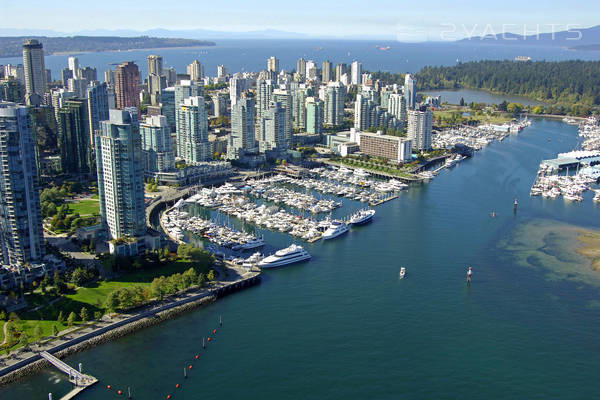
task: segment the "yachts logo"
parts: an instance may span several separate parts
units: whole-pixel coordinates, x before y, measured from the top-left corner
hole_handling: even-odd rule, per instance
[[[541,40],[542,34],[544,40],[563,40],[576,41],[581,39],[583,35],[580,30],[581,26],[577,24],[540,24],[530,25],[504,24],[495,27],[490,24],[483,25],[477,24],[472,25],[448,23],[443,23],[440,33],[441,40],[446,41],[453,41],[459,39],[475,40],[518,41],[530,41]]]

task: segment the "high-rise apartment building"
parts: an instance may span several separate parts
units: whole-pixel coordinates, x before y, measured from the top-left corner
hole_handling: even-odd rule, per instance
[[[177,106],[177,125],[176,130],[177,134],[176,138],[177,142],[177,156],[189,164],[197,164],[211,159],[210,148],[208,138],[208,120],[206,110],[205,102],[203,97],[194,96],[184,99],[183,103]]]
[[[27,107],[5,102],[0,104],[0,199],[0,262],[7,265],[15,265],[40,261],[45,253],[43,238],[42,221],[39,192],[38,173],[31,115]]]
[[[140,79],[138,66],[134,63],[129,61],[123,63],[116,67],[115,76],[115,84],[116,108],[121,110],[128,107],[134,107],[138,109],[140,104],[139,91],[139,85]]]
[[[340,126],[343,122],[346,91],[345,86],[338,82],[330,82],[325,89],[324,98],[324,124],[331,126]]]
[[[255,134],[255,124],[256,104],[254,99],[249,97],[240,97],[232,107],[231,112],[231,134],[228,146],[228,159],[238,159],[241,153],[256,153],[258,149]]]
[[[175,159],[171,144],[171,131],[166,117],[161,115],[157,115],[146,118],[145,122],[140,123],[140,133],[142,141],[142,149],[144,161],[144,169],[146,176],[151,176],[155,173],[160,172],[165,172],[173,169],[175,165]]]
[[[305,102],[306,106],[306,132],[308,133],[321,135],[323,131],[323,102],[317,98],[313,97],[308,97]]]
[[[406,105],[408,109],[414,109],[416,106],[416,79],[411,76],[410,74],[406,74],[405,77],[404,93],[406,101]]]
[[[279,72],[279,60],[275,57],[273,56],[269,58],[267,62],[267,71],[272,73],[274,74],[278,74]]]
[[[322,63],[322,70],[321,74],[322,78],[322,82],[326,84],[331,81],[332,81],[332,63],[327,60]]]
[[[362,84],[362,64],[357,61],[353,61],[351,65],[351,83],[354,85],[358,85]]]
[[[24,74],[26,90],[26,98],[27,104],[34,105],[40,105],[47,86],[45,64],[43,46],[38,40],[32,39],[28,39],[23,46],[23,54]]]
[[[424,106],[418,109],[412,110],[408,110],[408,126],[407,137],[412,140],[413,149],[423,151],[427,151],[431,149],[433,112]]]
[[[187,66],[187,73],[192,81],[199,81],[204,79],[204,66],[198,60],[194,60],[192,63]]]
[[[58,143],[61,156],[61,167],[63,172],[71,174],[86,174],[91,172],[92,149],[90,140],[88,102],[84,99],[73,99],[71,100],[66,100],[63,105],[57,112]]]
[[[143,159],[137,114],[137,110],[132,108],[127,110],[110,110],[109,120],[101,122],[101,132],[95,138],[95,144],[100,210],[103,224],[107,227],[110,239],[129,237],[139,237],[146,233],[144,192]]]

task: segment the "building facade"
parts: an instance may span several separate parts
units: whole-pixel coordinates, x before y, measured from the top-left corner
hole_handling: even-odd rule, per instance
[[[146,118],[145,122],[140,123],[140,132],[142,143],[142,150],[144,158],[144,170],[147,177],[159,172],[171,171],[175,166],[175,159],[171,144],[171,131],[166,117],[161,115],[155,115]]]
[[[188,164],[193,165],[197,163],[207,161],[211,159],[210,148],[208,138],[208,121],[204,97],[194,96],[185,99],[181,105],[177,108],[177,126],[176,130],[177,134],[177,156],[182,159]]]
[[[138,109],[140,104],[139,91],[139,87],[140,79],[138,66],[130,60],[129,62],[125,62],[116,67],[115,74],[115,84],[116,106],[117,109],[124,109],[128,107],[134,107]]]
[[[408,138],[412,140],[413,148],[420,151],[428,151],[431,149],[432,133],[433,112],[425,107],[422,107],[416,110],[408,110]]]
[[[24,75],[26,91],[26,98],[27,104],[34,105],[38,105],[40,104],[46,90],[47,82],[43,46],[38,40],[32,39],[26,41],[23,47],[23,55]]]

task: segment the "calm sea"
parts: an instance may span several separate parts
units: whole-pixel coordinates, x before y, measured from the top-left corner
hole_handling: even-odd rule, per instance
[[[308,263],[265,272],[263,283],[174,320],[65,359],[73,366],[82,361],[84,369],[102,381],[81,395],[82,400],[118,398],[106,385],[125,390],[131,386],[135,399],[199,399],[591,399],[598,395],[600,316],[600,275],[590,270],[586,262],[569,251],[574,239],[573,225],[600,229],[600,208],[593,203],[589,192],[582,204],[529,197],[529,190],[540,160],[573,148],[577,142],[577,128],[557,121],[536,120],[531,127],[487,148],[451,170],[442,172],[431,183],[415,186],[393,201],[378,207],[373,223],[336,240],[306,245],[314,258]],[[2,400],[43,399],[51,391],[56,399],[70,388],[64,376],[48,369],[23,382],[0,389]],[[259,230],[275,248],[290,244],[289,235]],[[206,351],[201,351],[201,338],[217,327],[219,314],[225,322]],[[363,205],[346,199],[343,207],[335,212],[341,216]],[[474,267],[473,285],[465,285],[466,266]],[[195,366],[184,382],[182,368],[191,363]],[[405,280],[397,279],[401,265],[408,269]],[[520,199],[517,215],[512,214],[514,197]],[[201,360],[192,360],[199,351]]]
[[[575,51],[552,47],[516,46],[506,46],[490,45],[474,42],[465,44],[439,43],[416,44],[380,41],[290,40],[218,40],[215,47],[146,50],[77,54],[81,66],[90,66],[98,68],[98,76],[102,81],[104,71],[123,61],[133,61],[137,63],[144,77],[148,74],[146,57],[151,54],[163,55],[165,67],[174,67],[179,73],[186,73],[186,65],[197,59],[204,64],[206,75],[216,76],[217,65],[224,64],[231,73],[242,71],[259,71],[266,68],[266,60],[273,55],[280,59],[280,68],[287,70],[296,69],[296,62],[300,57],[320,63],[325,60],[329,60],[335,64],[342,62],[349,64],[355,60],[361,61],[364,69],[397,72],[416,72],[426,65],[453,65],[458,61],[468,61],[490,59],[512,59],[516,56],[530,56],[534,60],[555,60],[576,59],[595,60],[600,59],[600,52]],[[46,67],[52,70],[54,79],[60,79],[60,71],[67,66],[68,55],[52,55],[45,58]],[[0,64],[22,63],[22,58],[0,58]],[[386,51],[379,50],[375,45],[391,47]]]

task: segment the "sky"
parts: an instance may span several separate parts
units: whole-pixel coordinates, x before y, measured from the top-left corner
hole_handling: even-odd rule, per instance
[[[428,1],[382,0],[368,1],[346,0],[342,1],[304,0],[291,1],[253,0],[231,0],[219,1],[185,0],[168,1],[162,0],[2,0],[0,11],[1,29],[47,29],[70,33],[93,29],[132,29],[141,31],[155,28],[176,29],[203,29],[232,32],[239,32],[268,29],[300,33],[315,37],[364,38],[376,37],[412,41],[452,39],[506,31],[520,34],[556,31],[600,25],[600,2],[588,0],[559,1],[555,0],[507,0],[501,1],[432,0]]]

